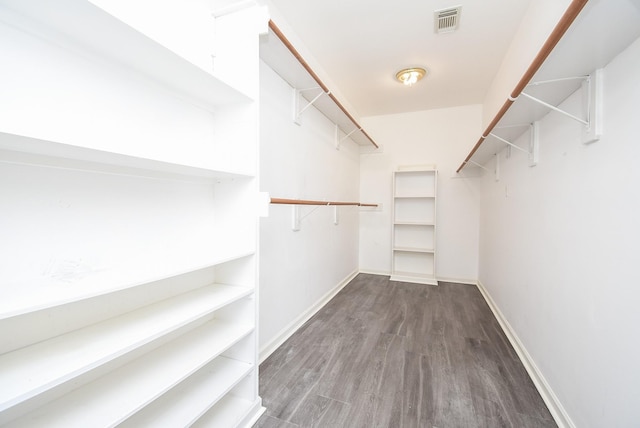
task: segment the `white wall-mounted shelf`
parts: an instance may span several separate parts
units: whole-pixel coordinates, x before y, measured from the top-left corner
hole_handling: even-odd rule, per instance
[[[489,134],[493,133],[513,143],[528,130],[527,125],[537,122],[553,110],[548,107],[533,101],[520,93],[530,94],[554,106],[558,106],[572,94],[581,88],[584,80],[579,77],[593,75],[595,71],[602,68],[621,51],[640,36],[640,11],[630,2],[623,0],[604,1],[600,0],[574,0],[543,48],[538,54],[502,109],[489,125],[457,171],[460,172],[463,168],[484,165],[508,145]],[[582,119],[587,119],[586,111],[571,112]],[[556,81],[541,86],[535,82]]]
[[[323,114],[341,130],[337,138],[336,146],[340,145],[340,140],[346,136],[361,146],[372,146],[378,149],[378,146],[330,91],[330,90],[313,71],[276,25],[271,20],[269,34],[261,40],[260,57],[267,64],[295,90],[300,91],[296,96],[311,104]],[[308,103],[299,107],[293,115],[298,116],[300,111],[306,108]]]

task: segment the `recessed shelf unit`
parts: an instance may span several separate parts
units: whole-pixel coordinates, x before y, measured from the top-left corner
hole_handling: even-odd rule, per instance
[[[437,285],[435,273],[436,249],[436,208],[437,174],[436,169],[422,170],[407,169],[394,171],[393,182],[393,213],[392,236],[392,252],[391,256],[392,266],[391,280],[426,284]]]
[[[273,21],[269,21],[270,30],[268,36],[261,40],[260,57],[284,80],[292,87],[294,92],[293,119],[296,123],[300,123],[300,118],[311,105],[317,109],[336,125],[335,145],[338,149],[341,143],[348,138],[361,146],[378,147],[374,140],[369,136],[312,69]]]
[[[537,164],[537,122],[551,112],[581,123],[583,127],[583,140],[584,144],[598,141],[603,131],[602,92],[603,77],[601,70],[610,60],[640,36],[640,11],[627,0],[600,1],[573,0],[565,13],[501,109],[490,123],[457,171],[461,171],[466,167],[482,167],[499,152],[508,147],[528,152],[530,166]],[[579,90],[583,91],[581,111],[567,111],[559,107],[569,96]],[[525,133],[529,134],[528,143],[517,147],[514,143]]]

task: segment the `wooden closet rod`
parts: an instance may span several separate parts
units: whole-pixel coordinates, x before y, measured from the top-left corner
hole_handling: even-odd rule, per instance
[[[312,205],[335,206],[356,206],[375,207],[379,206],[376,204],[368,204],[357,202],[351,202],[329,201],[307,200],[294,199],[274,198],[270,199],[271,204],[280,204],[303,205]]]
[[[277,36],[292,54],[315,81],[349,119],[376,148],[380,148],[379,147],[368,134],[367,134],[353,117],[338,100],[329,89],[321,80],[291,43],[273,21],[269,20],[269,27]]]
[[[485,139],[506,113],[516,99],[521,93],[542,65],[557,44],[574,21],[589,0],[573,0],[563,15],[526,71],[519,81],[509,97],[503,105],[463,162],[455,172],[459,173],[479,148]]]

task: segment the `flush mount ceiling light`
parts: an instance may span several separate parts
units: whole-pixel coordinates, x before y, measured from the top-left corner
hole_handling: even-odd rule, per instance
[[[426,75],[426,70],[423,68],[416,67],[412,68],[407,68],[400,71],[396,73],[396,79],[400,82],[407,86],[411,86],[416,83]]]

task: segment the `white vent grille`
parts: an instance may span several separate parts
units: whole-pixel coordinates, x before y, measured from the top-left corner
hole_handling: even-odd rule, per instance
[[[435,11],[434,14],[435,21],[434,30],[437,33],[446,33],[455,31],[459,25],[461,10],[461,6],[456,6],[458,7],[454,7]]]

